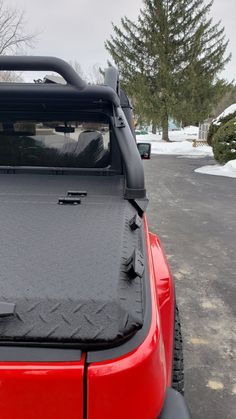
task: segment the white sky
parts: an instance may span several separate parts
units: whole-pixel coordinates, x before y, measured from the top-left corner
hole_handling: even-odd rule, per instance
[[[121,17],[125,15],[131,19],[135,19],[142,4],[142,0],[5,0],[7,5],[12,5],[25,11],[27,22],[27,30],[30,32],[37,32],[39,33],[35,47],[32,51],[32,55],[52,55],[57,56],[66,60],[77,60],[81,65],[86,72],[93,64],[98,64],[104,67],[108,56],[104,46],[104,41],[108,38],[112,31],[111,21],[118,24]],[[230,39],[229,50],[232,54],[232,60],[222,75],[230,81],[236,77],[236,0],[214,0],[214,5],[212,11],[214,21],[221,20],[225,27],[226,35]]]

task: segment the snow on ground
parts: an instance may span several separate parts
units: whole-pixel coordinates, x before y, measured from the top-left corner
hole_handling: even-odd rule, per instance
[[[193,147],[191,142],[187,141],[173,142],[167,143],[162,141],[160,142],[151,142],[152,146],[152,151],[151,149],[152,154],[172,155],[189,156],[199,156],[197,157],[211,156],[213,155],[211,147],[207,146]]]
[[[182,129],[169,131],[169,137],[170,141],[175,141],[180,142],[178,141],[193,140],[198,138],[198,136],[199,128],[195,126],[189,126]],[[153,134],[151,133],[147,133],[149,134],[141,135],[137,135],[137,140],[140,141],[150,142],[155,141],[162,141],[162,133]]]
[[[228,115],[233,113],[236,112],[236,104],[232,104],[232,105],[225,109],[213,122],[213,124],[217,125],[221,122],[219,122],[221,118],[228,116]]]
[[[191,126],[180,130],[169,131],[169,137],[171,142],[162,141],[162,135],[149,133],[145,135],[137,135],[137,142],[150,142],[152,147],[151,154],[173,155],[188,156],[188,157],[192,156],[196,157],[213,156],[212,148],[208,146],[193,147],[192,141],[198,137],[198,127]]]
[[[195,172],[205,174],[212,175],[229,177],[236,178],[236,159],[230,161],[223,166],[218,164],[216,165],[203,166],[203,167],[196,169],[195,168]]]

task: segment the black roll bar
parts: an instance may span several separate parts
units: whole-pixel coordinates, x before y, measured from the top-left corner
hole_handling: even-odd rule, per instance
[[[114,125],[114,129],[124,165],[126,181],[124,195],[126,199],[135,200],[146,200],[146,195],[143,165],[136,144],[134,140],[135,136],[132,124],[132,107],[127,97],[120,87],[119,77],[119,73],[117,69],[113,67],[109,67],[105,72],[105,86],[89,85],[81,79],[81,78],[70,65],[63,60],[55,57],[29,56],[0,56],[0,71],[52,71],[56,72],[64,78],[68,85],[63,85],[23,83],[0,83],[0,109],[2,113],[16,112],[21,103],[26,106],[28,101],[34,104],[44,104],[43,109],[47,109],[47,105],[52,112],[52,99],[54,102],[53,107],[61,106],[64,101],[72,99],[76,103],[83,105],[89,103],[97,109],[110,104],[113,112]]]
[[[111,66],[106,69],[105,70],[104,80],[104,84],[112,88],[117,94],[120,99],[121,108],[123,109],[125,116],[135,140],[136,142],[136,138],[134,128],[133,119],[132,106],[130,102],[128,97],[120,85],[119,75],[119,71],[115,67]]]
[[[82,90],[87,84],[76,72],[68,63],[61,59],[55,57],[31,56],[0,56],[0,71],[8,70],[9,71],[52,71],[56,72],[62,76],[68,84],[73,86],[80,90]]]

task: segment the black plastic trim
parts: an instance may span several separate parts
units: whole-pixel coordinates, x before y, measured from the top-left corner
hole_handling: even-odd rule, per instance
[[[0,346],[0,362],[56,362],[79,361],[81,358],[82,352],[78,349],[52,348],[20,346]]]
[[[100,122],[109,123],[113,111],[112,106],[100,108],[91,106],[87,109],[86,107],[78,106],[76,101],[64,101],[54,103],[56,104],[46,102],[42,108],[40,106],[40,109],[34,108],[34,103],[32,102],[23,103],[19,102],[18,107],[13,104],[10,110],[5,107],[1,102],[1,97],[0,99],[0,105],[1,121],[6,121],[10,120],[13,121],[17,121],[22,119],[33,120],[47,121],[64,120],[69,120],[74,121],[79,120],[91,122],[91,121],[96,122],[96,121]],[[27,109],[29,105],[30,109]],[[26,109],[24,109],[25,105]],[[1,85],[0,88],[1,91]]]
[[[159,419],[191,419],[190,413],[186,403],[185,400],[182,395],[173,389],[172,388],[168,388],[166,392],[166,396],[163,409],[159,417]]]
[[[51,167],[31,166],[0,166],[0,173],[5,174],[18,174],[16,173],[24,174],[28,173],[33,174],[57,175],[78,175],[95,176],[93,175],[100,176],[109,176],[120,175],[120,170],[115,170],[108,168],[103,169],[95,168],[88,168],[90,169],[84,168]]]
[[[144,213],[145,212],[149,202],[148,198],[144,198],[142,199],[129,199],[129,201],[134,207],[137,211],[139,216],[142,217]]]
[[[136,189],[126,188],[125,193],[125,199],[131,200],[134,199],[144,199],[142,198],[146,197],[146,189]]]

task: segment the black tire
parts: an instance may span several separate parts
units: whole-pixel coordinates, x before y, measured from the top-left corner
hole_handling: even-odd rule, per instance
[[[181,326],[179,312],[177,305],[175,305],[175,317],[174,342],[173,361],[172,384],[172,388],[176,390],[183,395],[184,393],[184,373],[183,350],[183,344],[182,339]]]

